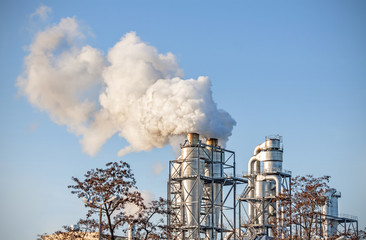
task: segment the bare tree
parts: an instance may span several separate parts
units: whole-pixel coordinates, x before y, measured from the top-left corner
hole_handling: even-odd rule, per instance
[[[366,239],[366,228],[365,226],[364,230],[360,230],[359,233],[359,239]]]
[[[152,239],[170,239],[170,230],[166,223],[167,215],[171,212],[168,209],[168,201],[162,198],[153,201],[146,206],[139,212],[138,217],[132,224],[136,225],[135,226],[136,232],[136,237],[139,239],[145,239],[143,240]]]
[[[324,194],[330,190],[329,183],[330,176],[324,176],[316,178],[312,175],[308,175],[304,176],[297,176],[291,179],[291,196],[289,189],[284,190],[284,193],[279,196],[280,206],[279,210],[282,216],[279,223],[274,222],[275,227],[273,228],[273,232],[276,238],[289,238],[289,226],[292,226],[293,231],[293,239],[312,239],[318,235],[320,231],[317,227],[317,222],[321,215],[321,207],[325,205],[327,200]]]
[[[53,235],[42,234],[39,239],[56,240],[63,239],[67,240],[86,239],[97,232],[99,228],[99,221],[97,221],[101,209],[103,217],[101,222],[102,234],[103,239],[107,239],[116,240],[115,232],[119,228],[131,224],[135,227],[137,239],[170,239],[170,230],[166,223],[166,219],[169,212],[168,204],[166,200],[162,198],[153,201],[145,205],[141,196],[136,187],[136,182],[129,165],[122,161],[119,162],[111,162],[106,164],[106,168],[102,169],[97,168],[87,171],[82,180],[75,177],[71,177],[75,184],[67,187],[71,189],[71,194],[75,194],[80,198],[84,197],[90,200],[85,205],[88,209],[85,219],[81,219],[78,224],[83,228],[77,231],[73,231],[68,227],[64,226],[63,230],[57,231]],[[111,202],[106,201],[118,193],[120,198],[117,201]],[[94,202],[103,203],[101,207]],[[125,228],[122,232],[126,232]]]
[[[106,163],[106,169],[100,169],[98,168],[90,170],[84,175],[84,180],[80,180],[75,177],[71,177],[75,184],[67,187],[72,189],[71,193],[76,195],[80,198],[84,197],[91,200],[90,202],[95,202],[104,203],[101,209],[105,220],[102,221],[102,231],[109,231],[110,239],[115,240],[115,232],[117,229],[130,221],[131,216],[125,213],[125,209],[129,204],[133,204],[143,209],[143,203],[141,195],[137,190],[135,180],[129,165],[123,161]],[[97,216],[100,210],[99,206],[92,203],[86,203],[85,205],[88,209],[86,221],[92,221],[93,216]],[[114,196],[114,195],[118,194],[120,198],[116,201],[112,202],[107,202],[107,200]]]
[[[276,239],[290,239],[289,229],[292,225],[292,239],[315,239],[319,236],[324,236],[324,229],[322,229],[322,224],[324,220],[322,209],[327,203],[329,199],[327,192],[334,190],[330,188],[328,184],[329,182],[330,176],[315,177],[312,175],[308,175],[304,176],[297,176],[291,179],[291,189],[285,189],[283,193],[276,199],[280,201],[280,210],[281,216],[280,222],[275,222],[271,223],[276,227],[272,229]],[[334,233],[326,238],[331,240],[339,238],[341,236],[346,236],[350,239],[359,239],[356,233]]]

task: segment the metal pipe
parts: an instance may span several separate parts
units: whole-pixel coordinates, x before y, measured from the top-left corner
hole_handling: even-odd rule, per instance
[[[219,227],[220,217],[219,219],[220,214],[221,198],[222,187],[220,183],[215,182],[215,178],[219,178],[222,177],[222,153],[218,146],[218,139],[214,138],[206,139],[206,148],[208,151],[207,156],[209,156],[209,160],[205,166],[205,176],[211,178],[211,182],[205,186],[206,192],[210,199],[205,202],[207,202],[206,206],[207,210],[205,211],[207,215],[206,226],[211,227],[207,230],[207,234],[210,239],[216,239],[216,232],[215,228]]]
[[[265,141],[264,143],[257,145],[255,149],[254,150],[253,156],[254,155],[255,156],[256,155],[265,148]]]
[[[205,149],[200,147],[199,136],[197,133],[189,133],[187,136],[188,141],[188,145],[183,146],[182,149],[181,177],[185,177],[187,179],[182,180],[183,194],[184,209],[183,213],[186,220],[186,226],[193,227],[199,225],[200,221],[200,215],[203,187],[200,178],[200,176],[204,175],[204,161],[201,156],[201,152],[207,149]],[[189,239],[197,239],[199,236],[199,228],[197,229],[189,229],[188,232]]]
[[[252,165],[255,163],[259,162],[259,161],[256,156],[252,156],[254,157],[251,157],[248,163],[248,173],[251,177],[253,174],[253,169]],[[250,177],[250,179],[248,182],[248,186],[249,190],[248,195],[249,198],[253,198],[254,196],[254,179]],[[248,206],[248,211],[249,219],[252,220],[254,216],[254,210],[252,205],[250,203]]]
[[[276,185],[276,196],[279,196],[282,191],[281,186],[281,180],[280,176],[274,175],[265,175],[267,176],[262,175],[258,175],[256,180],[256,193],[255,197],[259,198],[261,197],[265,197],[266,195],[266,193],[264,191],[264,185],[266,180],[270,180],[275,181]],[[280,201],[276,201],[276,215],[277,223],[279,223],[281,218],[281,212]],[[258,219],[260,220],[263,218],[264,221],[264,216],[262,216]]]
[[[254,163],[256,163],[260,160],[256,157],[258,156],[255,156],[251,157],[248,163],[248,174],[252,175],[253,173],[254,175],[253,168],[256,169],[254,170],[259,170],[255,168],[257,168],[257,165],[256,165],[253,167]],[[257,171],[254,172],[258,173]]]
[[[264,177],[266,178],[264,179],[269,180],[274,180],[276,184],[276,196],[278,197],[282,191],[281,186],[281,178],[279,176],[275,175],[269,175]],[[276,203],[276,212],[277,224],[278,224],[280,220],[282,215],[283,215],[283,212],[281,208],[280,201],[277,200]]]
[[[199,134],[195,133],[188,133],[187,136],[187,140],[189,141],[190,145],[197,145],[199,141]]]
[[[134,240],[135,238],[135,229],[133,225],[129,223],[128,226],[128,240]]]
[[[281,178],[277,175],[268,175],[264,176],[260,175],[257,177],[262,176],[263,178],[263,180],[272,180],[276,182],[276,196],[279,196],[282,191],[281,188],[282,188],[281,183]]]
[[[101,226],[102,222],[102,204],[100,204],[100,208],[99,221],[99,240],[103,239],[102,238],[102,232],[101,234],[102,230],[101,232],[102,228]]]

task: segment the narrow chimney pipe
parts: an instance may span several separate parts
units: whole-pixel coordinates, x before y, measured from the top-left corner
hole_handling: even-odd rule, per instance
[[[188,133],[187,136],[188,142],[189,140],[190,145],[197,145],[199,142],[199,134],[195,133]]]
[[[206,139],[206,144],[211,146],[216,147],[218,146],[218,139],[214,138],[210,138]]]

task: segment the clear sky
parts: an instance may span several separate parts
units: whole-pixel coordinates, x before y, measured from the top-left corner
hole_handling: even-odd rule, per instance
[[[360,228],[366,227],[366,192],[365,181],[366,159],[366,3],[362,0],[286,1],[84,1],[12,1],[6,0],[0,2],[0,71],[1,75],[0,86],[1,109],[0,128],[1,143],[0,160],[0,231],[2,240],[32,240],[40,233],[55,231],[63,225],[72,225],[84,214],[83,203],[69,192],[67,185],[72,184],[71,176],[81,177],[88,169],[103,166],[107,162],[121,159],[131,164],[139,189],[152,193],[155,197],[166,196],[167,165],[175,156],[170,146],[128,154],[122,157],[117,157],[117,152],[126,144],[126,140],[116,135],[109,139],[98,153],[92,157],[85,153],[79,143],[80,138],[71,133],[65,125],[59,125],[52,121],[47,113],[31,105],[26,98],[18,93],[15,81],[25,68],[24,59],[29,53],[27,49],[37,33],[60,22],[62,18],[75,17],[85,35],[84,43],[100,50],[105,54],[127,33],[133,31],[145,42],[156,48],[159,53],[173,52],[186,78],[210,77],[212,85],[213,98],[219,107],[230,113],[237,123],[227,144],[227,148],[235,151],[239,172],[247,170],[247,163],[256,145],[261,143],[268,134],[281,134],[284,140],[284,168],[292,171],[294,175],[314,174],[315,176],[328,175],[332,176],[330,185],[343,193],[339,203],[339,212],[358,216]],[[47,7],[44,12],[36,12],[42,5]],[[154,173],[154,168],[163,169],[159,174]]]

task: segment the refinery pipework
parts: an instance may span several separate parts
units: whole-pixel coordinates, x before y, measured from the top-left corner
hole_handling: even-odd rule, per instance
[[[239,211],[244,215],[240,217],[240,225],[242,229],[245,229],[243,235],[249,239],[254,239],[261,236],[272,236],[271,228],[273,227],[272,223],[276,222],[280,225],[283,220],[283,216],[281,216],[280,202],[276,199],[283,191],[285,189],[289,189],[291,174],[289,171],[284,171],[282,167],[283,159],[283,154],[282,139],[279,135],[266,137],[265,141],[254,149],[254,152],[248,163],[248,173],[243,176],[248,179],[248,184],[239,199],[240,205],[243,211]]]
[[[292,225],[286,226],[284,213],[278,196],[285,191],[291,195],[291,172],[283,169],[283,148],[282,139],[279,135],[266,137],[264,142],[255,147],[254,152],[248,163],[248,172],[239,178],[236,174],[235,152],[220,147],[216,138],[207,138],[204,142],[197,133],[189,133],[186,140],[181,146],[181,155],[169,163],[168,199],[171,212],[168,217],[168,225],[171,230],[170,240],[231,240],[242,239],[246,240],[269,239],[274,236],[273,227],[287,229],[287,235],[282,234],[281,239],[287,239],[292,237]],[[323,239],[327,239],[339,231],[339,227],[343,226],[344,230],[350,229],[349,224],[356,224],[355,230],[356,234],[358,230],[357,220],[345,217],[338,216],[338,204],[339,192],[333,190],[326,193],[328,201],[321,209],[322,218],[316,223]]]

